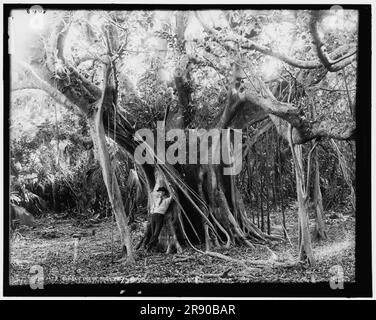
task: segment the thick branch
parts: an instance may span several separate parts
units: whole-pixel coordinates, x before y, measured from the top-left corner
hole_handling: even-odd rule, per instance
[[[342,69],[351,63],[356,59],[357,55],[356,56],[357,50],[337,58],[335,57],[333,58],[337,60],[332,60],[328,53],[325,45],[320,35],[318,28],[318,24],[322,16],[321,11],[311,11],[310,29],[317,52],[319,58],[322,63],[329,71],[334,72],[338,71]]]
[[[14,62],[14,69],[21,78],[14,79],[14,76],[12,79],[11,90],[14,91],[22,89],[39,89],[44,91],[48,94],[60,104],[69,108],[75,108],[78,106],[72,102],[62,93],[47,82],[40,78],[37,74],[28,64],[21,62]]]
[[[355,138],[355,123],[352,119],[347,122],[341,123],[329,119],[321,121],[309,121],[302,116],[297,108],[295,108],[292,104],[282,103],[275,99],[263,99],[249,93],[243,96],[244,101],[249,101],[253,105],[261,107],[271,118],[280,134],[287,138],[287,123],[290,123],[293,127],[293,144],[301,144],[318,137],[332,138],[340,140],[350,140]]]
[[[256,115],[264,113],[269,115],[272,120],[275,124],[279,133],[287,139],[288,135],[287,130],[287,123],[290,123],[294,129],[293,132],[293,144],[299,144],[304,143],[315,138],[324,137],[345,140],[353,139],[355,131],[355,123],[352,119],[344,123],[339,123],[330,119],[321,121],[308,121],[293,104],[281,102],[276,99],[265,84],[256,76],[248,76],[248,82],[246,82],[239,88],[238,92],[233,92],[232,100],[236,94],[239,100],[233,103],[235,105],[249,108],[248,113]]]
[[[101,98],[101,90],[96,86],[84,77],[71,65],[65,60],[64,51],[65,43],[71,24],[71,15],[63,14],[62,15],[58,15],[47,45],[46,53],[47,57],[46,61],[47,67],[51,73],[55,75],[55,80],[69,91],[75,91],[82,95],[85,95],[91,104]],[[80,88],[73,88],[77,86]]]
[[[192,90],[190,73],[189,69],[190,67],[190,63],[185,45],[186,43],[184,36],[188,21],[186,12],[178,12],[176,20],[177,20],[176,33],[178,50],[181,55],[181,59],[179,64],[175,70],[174,79],[179,99],[179,105],[178,116],[181,117],[181,121],[178,121],[179,127],[186,127],[191,122],[192,114],[192,99],[191,90]]]
[[[319,60],[303,61],[274,50],[266,46],[257,43],[242,36],[232,33],[225,35],[221,35],[202,20],[196,11],[196,16],[204,28],[211,36],[211,39],[223,46],[227,50],[234,51],[236,50],[225,42],[230,42],[239,43],[242,49],[255,50],[262,53],[276,58],[294,67],[305,69],[315,69],[321,67],[324,61]],[[331,54],[331,59],[338,59],[332,62],[339,64],[336,66],[329,65],[328,71],[337,71],[354,61],[356,57],[355,55],[356,51],[349,54],[344,55],[346,51],[351,46],[344,46],[334,50]]]

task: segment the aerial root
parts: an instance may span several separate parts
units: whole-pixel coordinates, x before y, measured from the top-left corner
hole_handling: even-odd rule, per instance
[[[258,271],[261,269],[257,268],[253,268],[249,267],[246,263],[246,261],[238,259],[235,259],[219,253],[210,251],[205,252],[205,254],[209,256],[210,256],[224,260],[235,263],[240,265],[249,271]]]

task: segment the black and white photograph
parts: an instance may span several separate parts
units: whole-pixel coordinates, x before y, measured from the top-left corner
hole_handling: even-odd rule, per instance
[[[4,295],[47,296],[218,296],[305,296],[372,297],[371,259],[371,35],[371,5],[328,5],[191,5],[7,4],[3,6],[4,37],[4,183],[4,233],[3,272]],[[231,307],[225,306],[221,314],[231,314]]]

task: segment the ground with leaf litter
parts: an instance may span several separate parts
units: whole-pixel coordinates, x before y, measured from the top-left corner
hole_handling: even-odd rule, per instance
[[[120,256],[120,242],[115,223],[111,218],[106,218],[94,223],[87,219],[68,218],[63,216],[53,215],[37,219],[37,228],[19,227],[12,235],[10,242],[10,285],[29,284],[29,271],[32,266],[39,265],[43,267],[45,284],[62,283],[203,283],[215,282],[229,283],[260,282],[328,282],[339,265],[343,270],[344,282],[355,282],[355,219],[351,214],[338,215],[327,212],[326,219],[329,239],[321,242],[313,242],[313,249],[316,262],[314,266],[308,266],[297,262],[297,221],[296,208],[291,207],[286,215],[289,240],[274,242],[267,247],[258,245],[253,249],[245,247],[233,247],[229,249],[214,250],[238,261],[231,261],[201,254],[187,246],[180,255],[140,251],[135,252],[136,263],[130,266],[119,262]],[[143,223],[138,223],[132,235],[135,245],[143,235]]]

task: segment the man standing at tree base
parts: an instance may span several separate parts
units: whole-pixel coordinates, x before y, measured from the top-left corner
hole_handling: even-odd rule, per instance
[[[158,242],[158,238],[163,225],[165,215],[171,203],[173,198],[165,187],[160,187],[152,193],[152,198],[153,198],[150,212],[151,214],[151,238],[147,248],[149,250]]]

